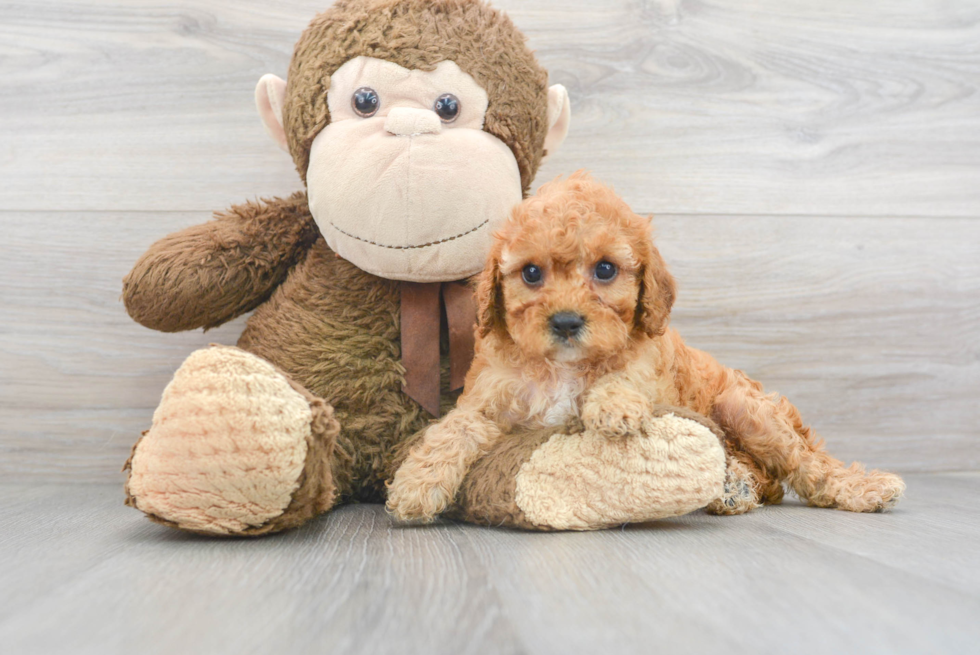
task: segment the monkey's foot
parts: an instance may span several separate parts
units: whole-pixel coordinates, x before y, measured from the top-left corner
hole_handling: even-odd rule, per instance
[[[703,507],[723,494],[727,459],[714,425],[707,419],[675,408],[657,407],[643,420],[640,432],[615,439],[591,429],[546,430],[510,435],[470,469],[452,516],[476,523],[549,530],[590,530],[681,515]]]
[[[155,412],[151,427],[137,443],[125,468],[130,472],[126,485],[127,503],[147,514],[151,519],[179,529],[218,535],[265,534],[298,525],[331,507],[335,495],[329,459],[339,428],[331,407],[293,382],[266,360],[234,347],[213,347],[193,353],[178,369]]]

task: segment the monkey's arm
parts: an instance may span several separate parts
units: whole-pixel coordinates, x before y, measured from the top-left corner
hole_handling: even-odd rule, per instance
[[[289,197],[241,204],[219,213],[208,223],[190,227],[165,237],[151,246],[124,279],[123,296],[127,311],[134,320],[147,327],[167,332],[215,327],[254,308],[267,299],[305,252],[318,238],[319,232],[308,209],[306,193],[298,192]]]

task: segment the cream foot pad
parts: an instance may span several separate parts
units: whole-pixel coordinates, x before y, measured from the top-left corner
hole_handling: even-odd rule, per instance
[[[704,506],[722,494],[727,459],[718,438],[709,428],[695,421],[666,414],[645,421],[642,435],[613,438],[588,431],[575,435],[555,434],[536,450],[521,467],[516,479],[515,502],[530,522],[558,529],[591,530],[631,522],[641,522],[684,514]]]
[[[194,352],[177,371],[154,414],[152,426],[134,449],[127,489],[139,510],[172,523],[183,529],[221,534],[236,533],[252,526],[259,526],[283,513],[289,505],[303,471],[311,432],[312,410],[307,400],[269,362],[236,348],[214,347]]]

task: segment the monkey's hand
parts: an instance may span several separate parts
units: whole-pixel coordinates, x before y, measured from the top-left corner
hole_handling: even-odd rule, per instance
[[[217,214],[214,220],[176,232],[154,243],[124,279],[123,296],[127,310],[133,319],[147,327],[168,332],[215,327],[253,309],[266,299],[283,280],[302,255],[319,237],[319,232],[309,212],[305,193],[299,192],[287,198],[244,203]]]
[[[427,430],[421,440],[411,451],[388,484],[387,510],[398,519],[430,522],[447,509],[453,501],[471,464],[490,448],[501,437],[497,426],[481,415],[457,408]]]
[[[585,396],[582,407],[582,420],[586,428],[609,437],[624,437],[631,434],[640,434],[644,420],[650,416],[653,404],[647,396],[617,378],[601,379]]]

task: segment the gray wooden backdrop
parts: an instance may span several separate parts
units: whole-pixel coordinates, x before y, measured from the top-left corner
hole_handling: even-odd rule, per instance
[[[655,213],[661,250],[681,283],[674,323],[687,339],[791,398],[839,456],[904,471],[977,469],[980,461],[980,4],[973,0],[745,0],[500,0],[551,73],[571,94],[574,121],[567,142],[539,174],[538,182],[584,167],[615,186],[639,212]],[[301,185],[290,161],[265,135],[251,102],[254,83],[266,71],[285,76],[293,44],[304,26],[327,2],[35,0],[0,4],[0,478],[26,480],[112,481],[170,377],[187,353],[211,341],[234,343],[242,320],[211,332],[165,335],[130,322],[119,299],[121,278],[149,243],[169,232],[208,219],[211,211],[248,198],[291,193]]]

